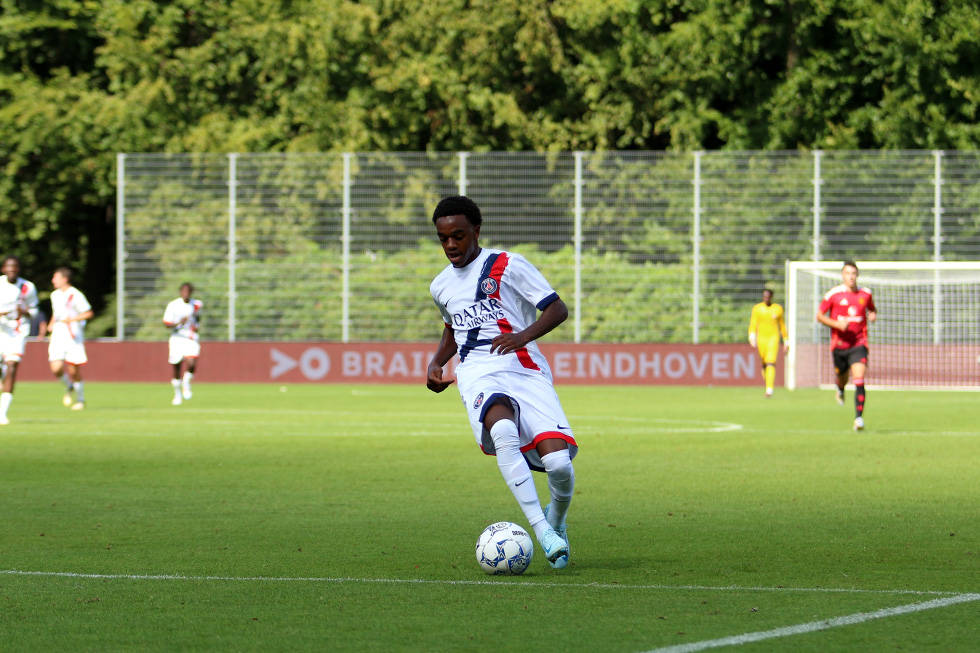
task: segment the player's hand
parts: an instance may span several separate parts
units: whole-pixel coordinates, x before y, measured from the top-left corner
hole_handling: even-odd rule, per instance
[[[427,372],[427,381],[426,385],[428,389],[434,392],[439,393],[443,391],[455,382],[455,380],[443,381],[443,368],[435,363],[430,363]]]
[[[842,331],[846,331],[848,326],[848,324],[847,320],[843,317],[839,317],[838,320],[838,327],[837,325],[838,330]]]
[[[867,318],[868,322],[874,322],[876,319],[877,314],[876,311],[868,311],[867,314]]]
[[[749,334],[748,339],[749,342],[752,347],[756,347],[757,345],[757,337],[755,333],[751,333],[753,334]]]
[[[783,350],[784,355],[788,354],[789,350],[789,345],[784,343]]]
[[[526,346],[528,342],[520,333],[506,333],[497,336],[491,341],[490,353],[496,353],[499,355],[503,355],[514,352]]]

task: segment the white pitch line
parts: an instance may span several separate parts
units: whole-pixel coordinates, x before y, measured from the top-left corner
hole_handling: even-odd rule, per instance
[[[0,575],[54,577],[88,579],[210,581],[237,582],[281,582],[336,583],[411,584],[460,585],[531,588],[530,587],[603,589],[658,590],[776,592],[832,593],[938,596],[967,595],[948,591],[851,589],[845,588],[808,588],[774,587],[646,585],[635,585],[608,583],[524,583],[499,580],[457,580],[358,578],[344,577],[269,577],[195,576],[175,574],[101,574],[70,572],[55,572],[12,570],[0,570]]]
[[[665,647],[651,650],[646,653],[691,653],[712,648],[740,645],[771,639],[815,632],[838,627],[860,624],[868,621],[928,610],[947,607],[952,605],[980,600],[980,595],[971,593],[952,596],[924,602],[884,609],[869,613],[858,613],[851,615],[758,632],[717,639]]]

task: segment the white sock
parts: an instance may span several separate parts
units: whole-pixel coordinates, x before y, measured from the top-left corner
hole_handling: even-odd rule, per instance
[[[193,379],[194,374],[190,372],[185,371],[183,375],[182,383],[185,388],[190,388],[191,384],[191,380]]]
[[[12,403],[13,395],[12,393],[4,392],[0,396],[0,417],[6,418],[9,407]]]
[[[172,379],[172,386],[176,397],[181,394],[181,383],[180,379]]]
[[[67,373],[63,373],[61,379],[67,389],[65,390],[70,392],[73,388],[73,381]]]
[[[575,476],[568,448],[544,455],[541,460],[546,469],[551,497],[551,507],[549,511],[549,524],[554,528],[564,524],[573,494]]]
[[[516,424],[510,420],[500,420],[489,430],[495,446],[498,466],[504,479],[523,511],[529,523],[539,538],[548,526],[541,507],[529,466],[520,451],[519,433]]]
[[[76,401],[82,403],[84,402],[84,381],[78,381],[73,384],[73,388],[76,394]]]

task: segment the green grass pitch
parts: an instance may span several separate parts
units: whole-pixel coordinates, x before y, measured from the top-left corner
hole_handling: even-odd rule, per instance
[[[455,388],[436,396],[421,386],[196,386],[193,400],[172,408],[170,385],[87,384],[88,409],[75,413],[62,407],[58,383],[19,385],[8,425],[0,428],[0,645],[3,651],[217,650],[484,651],[497,649],[640,652],[672,647],[677,651],[739,644],[739,651],[975,650],[980,637],[980,403],[975,393],[868,392],[865,432],[852,432],[853,407],[839,408],[830,391],[778,391],[772,400],[763,400],[761,388],[558,387],[581,449],[575,464],[577,486],[568,525],[573,561],[566,571],[553,571],[539,554],[523,577],[494,578],[483,575],[472,553],[477,536],[488,523],[506,519],[527,525],[493,462],[476,448]],[[534,475],[540,496],[546,497],[545,476]]]

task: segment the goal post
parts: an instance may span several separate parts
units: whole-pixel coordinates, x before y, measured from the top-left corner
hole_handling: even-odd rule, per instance
[[[858,286],[870,288],[877,310],[877,320],[869,326],[869,361],[867,379],[869,387],[907,389],[980,390],[980,262],[934,262],[856,261],[859,271]],[[835,380],[831,358],[829,329],[815,320],[819,305],[826,292],[841,282],[842,262],[786,261],[788,352],[785,377],[787,389],[834,386]]]

